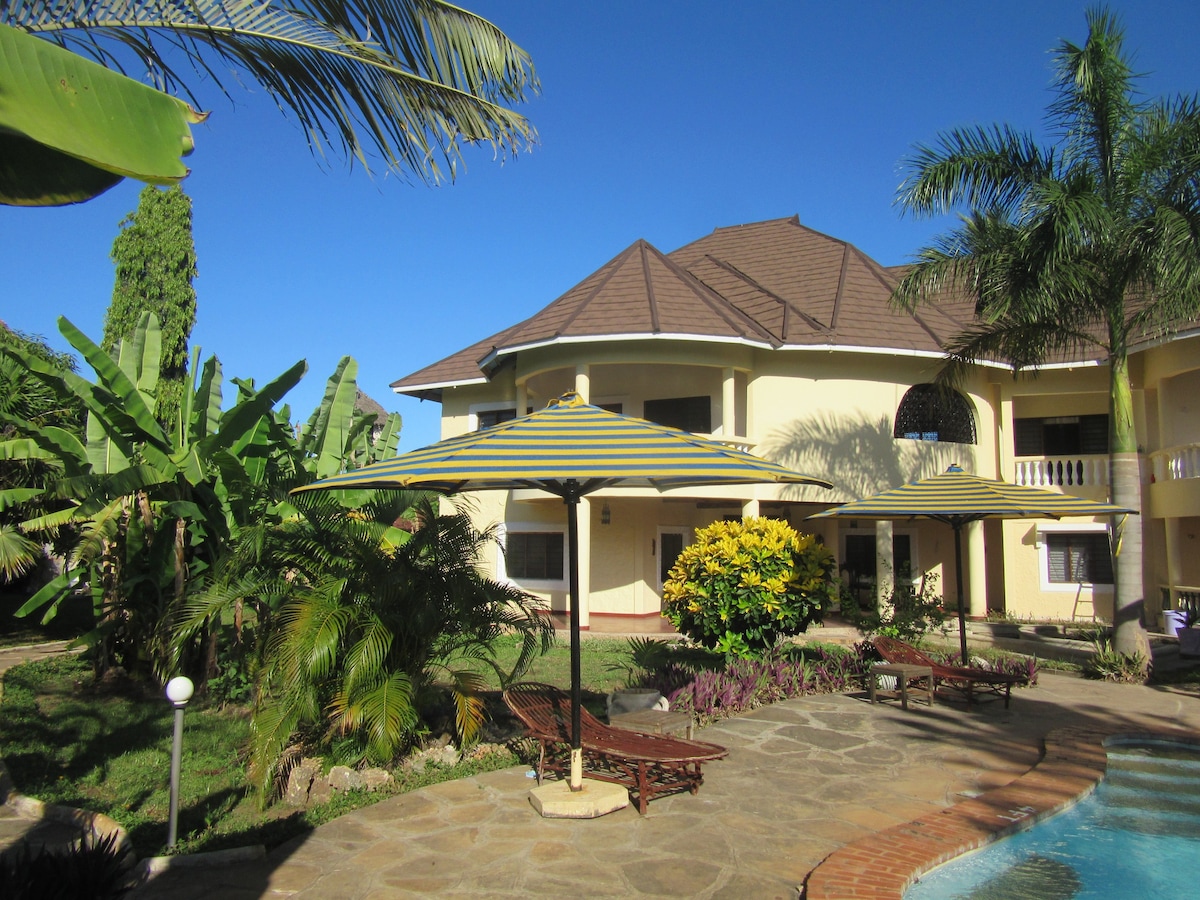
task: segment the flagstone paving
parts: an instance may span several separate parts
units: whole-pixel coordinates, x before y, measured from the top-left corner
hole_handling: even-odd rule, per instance
[[[541,819],[526,799],[533,782],[520,767],[423,789],[349,814],[271,852],[261,863],[167,872],[130,895],[130,900],[261,897],[306,900],[375,900],[432,895],[451,898],[510,898],[539,896],[749,898],[796,898],[810,872],[838,849],[866,850],[864,870],[880,869],[890,831],[952,807],[971,812],[970,798],[1013,781],[1040,761],[1046,734],[1070,726],[1096,733],[1162,731],[1200,735],[1200,696],[1183,690],[1090,682],[1044,673],[1038,687],[1017,692],[1008,711],[996,702],[968,710],[961,703],[939,702],[932,708],[868,704],[860,693],[791,700],[704,728],[696,736],[730,747],[729,758],[705,766],[705,783],[699,792],[654,800],[643,818],[632,807],[595,820]],[[1054,796],[1078,774],[1073,769],[1060,779],[1050,770],[1011,789],[1016,797]]]
[[[572,895],[600,897],[796,898],[807,880],[811,897],[850,897],[855,883],[864,897],[898,897],[916,858],[940,861],[968,835],[977,841],[989,833],[978,825],[1005,804],[1050,806],[1087,785],[1097,760],[1056,740],[1046,763],[1022,779],[1043,757],[1045,736],[1065,730],[1095,736],[1151,730],[1200,737],[1200,696],[1185,689],[1108,684],[1043,673],[1039,687],[1017,692],[1008,711],[996,702],[968,710],[961,703],[939,702],[933,708],[866,703],[864,694],[811,697],[781,703],[701,729],[697,736],[730,747],[729,758],[705,766],[706,782],[697,794],[656,799],[642,818],[633,807],[597,820],[541,819],[526,798],[533,783],[522,767],[426,788],[348,814],[272,851],[262,862],[170,869],[129,895],[130,900],[277,898],[367,900],[429,896],[496,898]],[[24,836],[62,842],[73,836],[0,806],[0,848]],[[25,658],[63,651],[61,645],[0,652],[0,671]]]

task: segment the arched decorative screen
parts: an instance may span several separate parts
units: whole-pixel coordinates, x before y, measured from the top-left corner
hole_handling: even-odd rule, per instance
[[[893,437],[920,440],[972,444],[976,444],[976,432],[974,415],[969,401],[958,391],[932,384],[918,384],[908,390],[902,400],[896,414]]]

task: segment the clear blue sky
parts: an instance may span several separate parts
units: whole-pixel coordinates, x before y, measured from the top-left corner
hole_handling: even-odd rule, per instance
[[[438,405],[395,396],[387,384],[537,311],[640,237],[667,252],[720,226],[799,214],[803,223],[854,244],[885,265],[901,263],[948,223],[902,219],[893,205],[902,160],[914,144],[955,126],[1004,122],[1039,133],[1049,93],[1051,50],[1063,38],[1085,39],[1084,3],[1059,0],[884,2],[805,0],[611,0],[602,4],[545,0],[463,0],[464,6],[489,18],[532,55],[544,92],[522,109],[541,134],[537,148],[501,165],[487,151],[470,153],[468,170],[452,185],[434,188],[312,157],[300,131],[260,92],[200,93],[212,117],[194,131],[197,144],[185,188],[194,201],[199,311],[191,342],[220,357],[226,374],[266,382],[303,357],[310,372],[289,397],[295,418],[306,418],[343,353],[360,361],[360,387],[405,418],[402,451],[436,441]],[[98,340],[112,288],[110,249],[119,221],[135,207],[140,184],[127,181],[95,201],[61,210],[0,209],[4,270],[0,320],[66,349],[54,321],[62,314]],[[1192,0],[1126,0],[1117,4],[1148,95],[1200,92],[1200,7]]]

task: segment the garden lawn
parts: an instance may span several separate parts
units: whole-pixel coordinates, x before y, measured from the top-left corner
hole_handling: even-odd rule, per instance
[[[90,663],[78,656],[66,656],[16,666],[5,673],[0,708],[0,752],[20,793],[46,801],[108,814],[128,830],[138,857],[164,854],[167,830],[173,709],[159,690],[123,679],[94,685]],[[218,708],[198,699],[188,705],[184,717],[178,852],[193,852],[256,844],[275,846],[359,806],[427,785],[509,766],[519,761],[511,751],[498,752],[451,767],[428,766],[421,774],[396,770],[397,783],[389,790],[375,793],[349,792],[324,805],[301,810],[279,804],[261,812],[246,780],[246,749],[251,733],[246,707]],[[589,692],[601,694],[623,684],[630,657],[627,640],[589,638],[582,645],[583,684]],[[523,677],[569,686],[569,645],[561,640]],[[518,652],[517,641],[505,638],[497,642],[497,662],[510,667]],[[492,675],[490,685],[499,689],[499,680]]]
[[[584,690],[599,694],[606,694],[617,688],[625,686],[632,660],[629,639],[614,637],[589,637],[581,639],[581,683]],[[568,690],[571,684],[569,637],[556,635],[554,644],[548,653],[535,659],[527,672],[519,676],[519,680],[543,682]],[[518,656],[520,643],[516,638],[504,637],[495,642],[495,662],[506,671],[510,671]],[[490,669],[486,672],[490,688],[497,689],[503,687]]]

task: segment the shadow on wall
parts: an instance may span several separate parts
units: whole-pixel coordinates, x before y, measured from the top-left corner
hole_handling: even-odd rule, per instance
[[[797,419],[771,433],[759,446],[765,457],[789,468],[828,479],[835,486],[830,491],[807,485],[787,485],[782,488],[781,499],[825,503],[839,503],[860,499],[909,482],[943,472],[951,463],[958,463],[969,471],[973,469],[975,450],[974,446],[893,438],[891,419],[885,415],[873,420],[861,413],[856,417],[828,413],[802,420]]]

